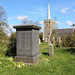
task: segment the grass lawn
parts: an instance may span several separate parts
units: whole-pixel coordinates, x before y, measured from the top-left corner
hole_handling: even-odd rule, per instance
[[[49,54],[48,55],[49,47],[47,44],[48,43],[42,43],[40,46],[40,50],[41,58],[40,56],[41,62],[40,60],[39,64],[35,65],[25,65],[21,62],[13,62],[13,58],[11,57],[9,57],[5,56],[4,51],[6,50],[6,46],[3,46],[3,48],[2,47],[1,45],[0,50],[0,75],[75,75],[75,48],[55,48],[55,52],[53,57],[50,57],[48,56]],[[1,49],[4,49],[4,50],[3,53]]]

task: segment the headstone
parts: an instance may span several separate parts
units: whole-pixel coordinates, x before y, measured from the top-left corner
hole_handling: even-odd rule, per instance
[[[46,41],[48,40],[46,36],[45,42],[48,42]]]
[[[41,41],[39,37],[39,46],[41,43]]]
[[[61,49],[62,45],[62,41],[60,37],[58,37],[58,47],[60,47]]]
[[[53,37],[52,40],[53,45],[55,46],[55,37]]]
[[[53,44],[49,44],[49,56],[53,56],[54,54],[54,45]]]
[[[27,25],[20,25],[14,26],[12,27],[16,28],[17,42],[16,41],[17,46],[17,50],[16,53],[17,51],[17,56],[15,58],[16,61],[21,61],[27,63],[34,63],[38,62],[40,54],[39,53],[39,29],[41,29],[41,27],[34,25],[30,24],[30,25],[25,24]]]

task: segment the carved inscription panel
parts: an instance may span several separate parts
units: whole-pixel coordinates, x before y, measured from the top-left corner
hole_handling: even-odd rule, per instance
[[[32,31],[29,31],[25,30],[23,31],[17,31],[17,55],[22,56],[31,56],[32,47],[32,43],[31,38],[32,40],[32,34],[31,36]]]

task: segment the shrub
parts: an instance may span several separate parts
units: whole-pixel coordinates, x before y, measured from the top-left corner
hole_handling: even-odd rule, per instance
[[[8,46],[8,50],[6,51],[6,55],[9,56],[15,56],[16,54],[16,32],[14,33],[12,33],[10,38]]]
[[[42,43],[43,41],[43,32],[41,32],[39,33],[39,37],[40,39]]]
[[[63,34],[62,39],[62,45],[66,47],[75,47],[75,32],[72,34],[69,33],[67,36],[65,36]]]

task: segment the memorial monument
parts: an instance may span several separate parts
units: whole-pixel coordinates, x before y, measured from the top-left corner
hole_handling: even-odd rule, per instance
[[[41,27],[31,24],[26,24],[22,25],[13,26],[16,30],[16,35],[17,39],[15,40],[17,40],[16,44],[17,44],[16,50],[17,54],[15,57],[15,61],[21,61],[27,63],[34,63],[38,62],[40,54],[39,53],[39,31],[41,28]]]

